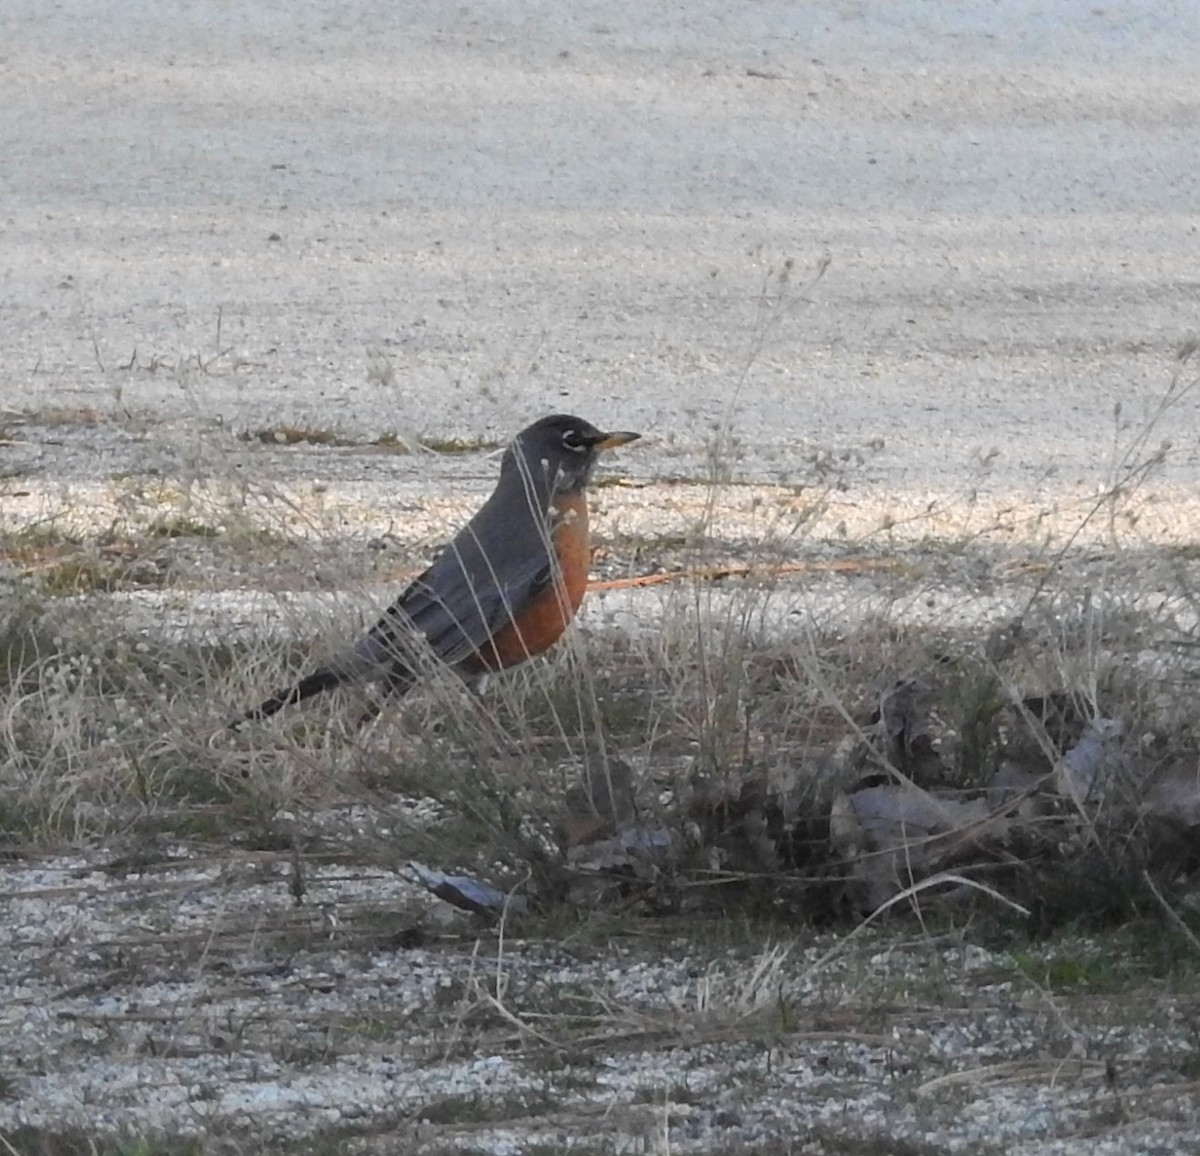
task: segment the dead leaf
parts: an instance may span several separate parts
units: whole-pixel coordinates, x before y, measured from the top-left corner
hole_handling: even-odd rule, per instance
[[[945,769],[932,737],[931,725],[934,697],[933,687],[918,678],[902,678],[885,687],[880,694],[879,705],[873,717],[883,740],[884,754],[890,764],[915,781],[926,783],[937,781]]]
[[[1200,829],[1200,763],[1174,765],[1158,776],[1147,792],[1143,805],[1144,812],[1148,815],[1166,822],[1172,826],[1191,831]]]
[[[835,849],[852,867],[852,877],[862,886],[862,908],[873,911],[905,887],[962,857],[966,849],[978,850],[982,842],[1001,838],[1008,824],[1003,817],[994,815],[984,797],[965,800],[942,797],[909,785],[887,784],[863,789],[836,799],[831,813],[830,836]]]
[[[410,861],[409,867],[419,883],[437,897],[457,907],[479,915],[498,916],[507,910],[520,915],[528,910],[528,903],[524,897],[505,892],[483,881],[460,875],[450,875],[425,866],[419,863]]]
[[[1022,765],[1011,759],[1005,759],[1000,764],[993,776],[987,792],[988,805],[993,810],[1004,808],[1020,797],[1025,796],[1015,809],[1015,814],[1024,819],[1032,818],[1041,813],[1047,805],[1044,798],[1040,805],[1035,797],[1039,789],[1047,783],[1050,774],[1040,767],[1032,768]]]
[[[574,868],[583,871],[609,871],[637,866],[638,862],[651,861],[665,853],[673,843],[671,832],[664,828],[633,826],[621,830],[608,839],[573,848],[568,853],[568,864]]]
[[[1053,782],[1057,792],[1081,805],[1100,802],[1107,797],[1120,772],[1126,765],[1119,741],[1124,731],[1124,725],[1120,720],[1097,718],[1087,722],[1080,740],[1064,754],[1055,768]]]
[[[567,789],[565,800],[566,813],[560,824],[563,846],[570,848],[610,837],[619,827],[630,822],[635,817],[635,800],[632,769],[623,760],[610,756],[606,758],[595,752],[585,752],[582,783]]]

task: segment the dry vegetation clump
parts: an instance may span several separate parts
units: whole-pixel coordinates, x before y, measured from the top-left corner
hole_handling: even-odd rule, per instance
[[[312,609],[274,602],[276,629],[264,629],[254,602],[246,629],[163,629],[164,591],[186,612],[200,572],[221,587],[237,557],[284,540],[244,492],[229,513],[187,506],[89,540],[24,529],[0,544],[5,567],[0,615],[0,820],[10,849],[75,840],[185,836],[371,857],[398,868],[420,859],[447,897],[477,911],[541,910],[752,911],[816,923],[896,908],[1001,903],[1031,915],[1037,927],[1161,918],[1195,948],[1198,915],[1185,901],[1200,869],[1200,741],[1193,718],[1195,590],[1189,558],[1140,550],[1120,528],[1135,525],[1139,487],[1170,455],[1138,427],[1115,454],[1111,481],[1066,536],[1048,537],[1031,560],[978,528],[939,556],[928,539],[857,544],[901,564],[859,576],[860,603],[806,598],[807,576],[791,572],[843,478],[827,476],[784,510],[736,570],[721,543],[693,529],[654,553],[671,555],[677,578],[630,596],[642,626],[574,638],[552,658],[497,681],[480,697],[443,671],[365,730],[354,730],[363,695],[351,691],[233,735],[224,722],[348,632],[338,613],[314,639]],[[966,591],[982,572],[1005,596],[982,609]],[[640,552],[617,540],[603,545],[610,574]],[[131,626],[130,609],[148,585],[159,600]],[[714,467],[710,516],[719,508],[728,466]],[[467,872],[467,880],[437,882],[437,871]],[[1186,392],[1177,381],[1158,417]],[[487,883],[467,896],[471,874]]]
[[[608,1133],[666,1152],[693,1126],[713,1138],[704,1151],[789,1152],[798,1128],[833,1150],[923,1150],[938,1137],[1085,1136],[1191,1127],[1197,1048],[1194,983],[1200,952],[1200,735],[1194,722],[1198,557],[1188,542],[1165,548],[1140,532],[1146,485],[1172,458],[1142,427],[1119,418],[1110,482],[1084,503],[1027,516],[968,502],[958,522],[938,509],[861,534],[840,527],[856,454],[813,454],[798,481],[748,501],[755,533],[730,533],[739,487],[730,437],[714,442],[709,477],[674,486],[644,535],[632,517],[607,517],[625,492],[602,491],[591,610],[557,650],[475,693],[443,669],[360,728],[371,690],[352,687],[232,732],[227,722],[356,633],[427,551],[416,526],[349,521],[336,495],[244,480],[268,471],[122,484],[109,516],[90,528],[71,502],[22,524],[0,513],[0,853],[10,860],[11,1001],[0,1090],[15,1123],[0,1138],[13,1152],[205,1152],[228,1145],[366,1151],[494,1151],[493,1136],[520,1136],[521,1151],[563,1151],[604,1112],[595,1152],[616,1150]],[[99,1101],[123,1130],[91,1125]],[[301,440],[284,454],[342,451]],[[255,439],[241,453],[276,453]]]

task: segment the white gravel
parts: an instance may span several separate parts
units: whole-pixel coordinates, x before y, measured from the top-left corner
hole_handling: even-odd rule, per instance
[[[486,491],[495,463],[241,443],[230,434],[292,423],[368,441],[386,433],[503,438],[543,411],[565,409],[650,436],[617,467],[646,488],[601,491],[603,532],[676,536],[698,524],[714,433],[733,472],[770,489],[729,488],[708,531],[733,544],[776,532],[787,503],[845,471],[851,482],[798,552],[973,540],[983,527],[1017,553],[1078,527],[1097,494],[1169,437],[1173,446],[1138,492],[1138,516],[1086,529],[1130,549],[1200,541],[1200,420],[1192,391],[1156,420],[1180,344],[1200,330],[1196,295],[1200,25],[1189,2],[1069,8],[1036,3],[701,1],[654,10],[628,0],[483,5],[275,2],[229,5],[5,0],[0,19],[0,526],[85,530],[167,513],[220,518],[239,505],[289,534],[337,544],[390,535],[412,556],[430,548]],[[736,1140],[801,1139],[820,1151],[858,1140],[976,1153],[1194,1153],[1200,1146],[1188,1001],[1062,999],[1012,986],[1011,960],[993,958],[994,983],[922,945],[872,956],[855,944],[819,977],[808,971],[829,943],[798,942],[778,989],[790,1001],[791,1029],[729,1021],[738,961],[612,942],[573,959],[549,943],[497,942],[462,929],[424,948],[397,948],[388,929],[428,920],[429,901],[404,881],[364,867],[313,868],[308,906],[292,909],[282,863],[229,856],[119,876],[91,857],[0,865],[0,1125],[246,1135],[264,1150],[353,1125],[413,1151],[513,1153],[590,1138],[614,1151],[724,1152]],[[523,1023],[578,996],[602,998],[617,1042],[552,1049],[500,1017],[481,992],[497,985]],[[186,596],[127,600],[158,631],[264,619],[218,578]],[[922,594],[911,613],[958,624],[1005,613],[1020,584],[993,590],[990,576]],[[869,612],[883,587],[850,598],[830,579],[808,582],[785,613]],[[611,595],[590,605],[583,626],[636,621],[658,596]],[[725,984],[721,1016],[696,1009],[709,969]],[[312,590],[323,574],[282,574],[277,589]]]
[[[430,898],[395,876],[345,865],[310,868],[307,903],[298,910],[287,891],[288,857],[259,854],[214,863],[178,857],[130,874],[101,869],[103,859],[68,858],[0,869],[0,910],[10,943],[0,962],[0,1069],[9,1089],[0,1104],[0,1130],[24,1126],[219,1135],[234,1132],[282,1141],[353,1127],[407,1139],[412,1151],[516,1151],[544,1136],[575,1137],[599,1109],[614,1153],[669,1133],[672,1151],[719,1152],[729,1142],[805,1135],[927,1143],[937,1150],[984,1152],[1194,1151],[1200,1132],[1195,1086],[1182,1075],[1195,1046],[1174,1025],[1194,1013],[1184,995],[1165,1003],[1151,994],[1115,998],[1049,995],[1023,981],[1010,958],[965,941],[949,947],[869,933],[844,943],[809,936],[775,945],[776,961],[758,986],[748,984],[757,950],[714,950],[685,937],[644,948],[623,940],[571,949],[472,931],[465,921],[424,947],[381,946],[401,927],[429,926]],[[1101,952],[1102,945],[1081,943],[1080,956]]]
[[[0,91],[6,223],[0,299],[6,318],[0,409],[85,407],[194,426],[308,424],[374,436],[386,430],[505,435],[544,410],[568,408],[693,452],[721,422],[785,470],[805,448],[885,443],[875,467],[881,485],[956,493],[980,452],[998,450],[989,485],[1022,489],[1048,476],[1069,485],[1104,472],[1118,401],[1136,422],[1168,383],[1175,347],[1197,331],[1194,258],[1200,107],[1194,64],[1200,45],[1190,4],[1139,2],[1060,15],[1031,1],[991,8],[955,2],[804,5],[699,2],[652,13],[630,0],[560,6],[350,3],[166,9],[147,0],[105,0],[86,9],[15,0],[4,7]],[[1200,463],[1194,400],[1170,424],[1180,448],[1173,476],[1194,484]],[[777,313],[761,291],[787,255],[796,258],[791,303]],[[827,255],[827,277],[805,290],[807,275]]]

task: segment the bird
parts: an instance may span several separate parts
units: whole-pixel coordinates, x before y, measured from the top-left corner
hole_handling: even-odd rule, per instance
[[[520,430],[503,453],[498,481],[491,495],[429,566],[399,594],[362,638],[305,676],[232,721],[231,727],[270,717],[282,709],[349,682],[382,682],[386,698],[404,695],[419,681],[431,655],[469,681],[521,664],[551,647],[564,633],[582,602],[588,579],[590,552],[586,488],[601,453],[637,440],[641,434],[627,431],[605,432],[579,417],[554,413]]]

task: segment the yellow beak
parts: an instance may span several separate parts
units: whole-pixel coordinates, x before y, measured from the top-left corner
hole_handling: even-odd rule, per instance
[[[596,451],[604,451],[618,447],[639,439],[641,435],[635,432],[623,431],[605,433],[602,440],[595,444]]]

